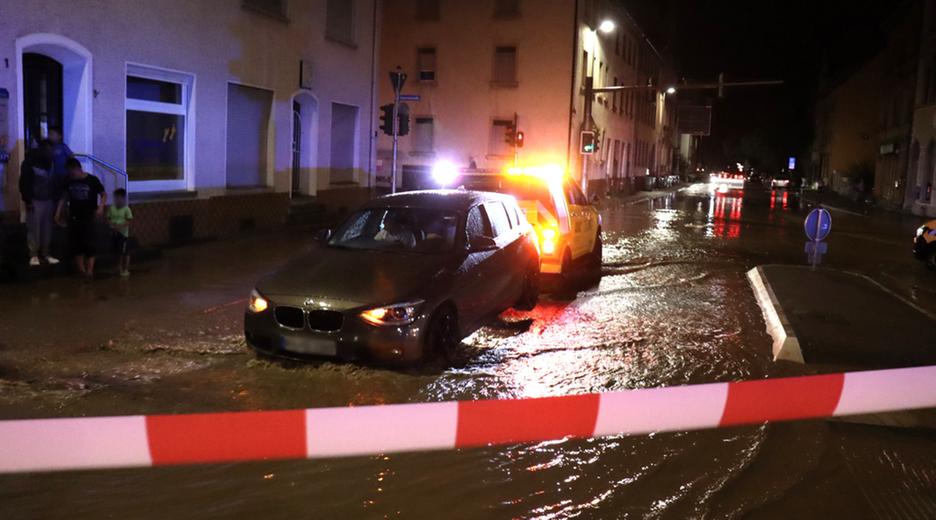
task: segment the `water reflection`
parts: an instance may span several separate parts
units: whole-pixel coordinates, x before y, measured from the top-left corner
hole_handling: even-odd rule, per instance
[[[710,193],[708,214],[706,230],[706,236],[710,238],[722,238],[732,240],[739,239],[741,231],[741,221],[743,202],[743,192],[737,191],[729,191],[725,193],[718,191]]]

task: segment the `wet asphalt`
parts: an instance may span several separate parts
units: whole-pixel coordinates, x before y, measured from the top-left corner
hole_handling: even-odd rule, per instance
[[[718,193],[698,185],[647,200],[607,201],[602,211],[605,249],[602,279],[597,285],[582,286],[575,296],[546,295],[532,312],[506,312],[464,340],[454,365],[400,371],[365,365],[258,360],[243,344],[240,316],[253,281],[307,247],[312,237],[304,233],[282,233],[169,250],[161,260],[140,266],[127,281],[113,275],[90,284],[60,279],[0,286],[0,419],[295,408],[509,397],[533,397],[747,379],[831,371],[842,367],[780,364],[771,361],[771,343],[744,272],[758,264],[806,264],[802,223],[807,209],[796,194],[755,189]],[[0,476],[0,518],[227,518],[231,517],[414,518],[821,518],[936,518],[936,435],[931,431],[892,429],[826,421],[809,421],[699,432],[543,443],[510,447],[344,459]],[[833,211],[833,229],[823,266],[864,273],[928,310],[936,310],[936,277],[910,256],[910,242],[919,219],[884,215],[872,218]]]

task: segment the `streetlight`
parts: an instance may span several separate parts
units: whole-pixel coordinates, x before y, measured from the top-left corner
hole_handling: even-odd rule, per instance
[[[604,19],[600,24],[598,28],[603,34],[608,34],[614,31],[616,26],[614,22],[609,19]]]
[[[669,95],[673,95],[676,94],[677,90],[676,87],[672,86],[671,86],[667,88],[665,92]]]

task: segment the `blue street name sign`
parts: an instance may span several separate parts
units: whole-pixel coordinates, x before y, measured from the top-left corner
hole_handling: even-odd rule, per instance
[[[832,225],[832,219],[830,214],[826,209],[818,208],[811,211],[805,220],[804,227],[807,238],[813,241],[822,241],[829,235]]]

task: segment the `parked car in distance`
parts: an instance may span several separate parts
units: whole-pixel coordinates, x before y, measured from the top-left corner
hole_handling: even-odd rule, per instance
[[[462,339],[486,318],[509,308],[532,309],[538,300],[540,263],[535,234],[514,198],[503,194],[454,190],[436,190],[397,194],[372,200],[346,218],[334,231],[326,231],[309,251],[258,282],[250,295],[244,325],[247,343],[261,353],[289,357],[321,356],[348,359],[366,358],[394,364],[412,364],[439,354],[449,355]]]
[[[913,252],[916,257],[926,262],[927,266],[936,271],[936,220],[932,220],[927,222],[918,228],[915,235]]]

